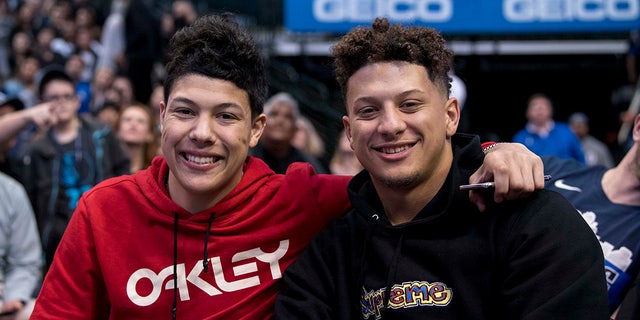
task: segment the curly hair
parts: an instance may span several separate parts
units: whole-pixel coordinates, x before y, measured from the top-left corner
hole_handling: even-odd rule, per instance
[[[451,79],[448,75],[454,53],[445,44],[444,37],[434,29],[426,27],[406,27],[399,24],[390,24],[386,18],[376,18],[371,27],[357,27],[353,29],[340,39],[332,48],[335,75],[344,96],[346,97],[348,79],[363,66],[372,63],[388,61],[404,61],[422,66],[426,68],[430,80],[448,96],[450,92],[450,83]]]
[[[230,13],[202,15],[190,26],[185,27],[176,32],[170,41],[168,50],[166,68],[166,77],[164,83],[164,97],[166,103],[173,86],[178,79],[189,74],[197,74],[212,78],[220,79],[232,82],[237,86],[248,93],[253,118],[262,113],[267,93],[267,78],[264,60],[255,42],[248,32],[241,29]]]

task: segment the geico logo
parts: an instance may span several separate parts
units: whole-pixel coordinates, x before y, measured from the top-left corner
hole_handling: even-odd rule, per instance
[[[280,241],[278,248],[273,252],[264,252],[260,248],[256,248],[234,254],[231,260],[234,265],[232,269],[234,278],[240,278],[234,281],[228,281],[224,276],[224,267],[219,256],[210,258],[214,283],[210,283],[201,277],[203,273],[203,259],[195,263],[187,275],[185,263],[177,264],[177,279],[179,295],[182,301],[190,300],[188,283],[212,296],[240,290],[256,286],[260,284],[259,274],[271,274],[272,279],[278,279],[282,277],[279,261],[287,252],[289,245],[289,239]],[[171,290],[175,288],[173,276],[173,265],[169,265],[157,273],[147,268],[138,269],[129,277],[126,288],[129,299],[138,306],[148,306],[154,303],[159,297],[163,290]],[[146,295],[141,295],[137,290],[138,281],[146,281],[152,285],[152,290]]]
[[[634,20],[638,18],[639,14],[639,6],[637,0],[505,0],[503,3],[503,14],[506,20],[512,22],[547,22],[570,21],[603,21],[607,20],[618,21]]]
[[[313,0],[313,15],[319,22],[368,22],[379,16],[385,16],[394,21],[410,21],[419,20],[433,22],[444,22],[450,20],[453,14],[453,0]]]

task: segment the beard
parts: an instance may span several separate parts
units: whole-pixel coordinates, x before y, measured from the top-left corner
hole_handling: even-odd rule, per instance
[[[372,176],[373,179],[378,181],[388,188],[397,189],[409,189],[414,187],[418,185],[422,176],[417,172],[413,172],[415,173],[408,174],[404,176]]]

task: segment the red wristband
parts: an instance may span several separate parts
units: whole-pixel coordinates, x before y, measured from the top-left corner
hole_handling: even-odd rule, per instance
[[[485,153],[494,147],[497,143],[498,142],[488,141],[483,143],[482,142],[481,146],[483,153]]]

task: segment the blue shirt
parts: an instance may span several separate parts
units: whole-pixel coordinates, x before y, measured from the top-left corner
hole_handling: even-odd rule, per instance
[[[640,252],[640,206],[621,205],[611,202],[602,189],[601,180],[607,168],[603,166],[587,166],[573,160],[566,160],[555,157],[542,157],[546,173],[552,176],[551,180],[546,182],[545,188],[560,193],[572,203],[590,226],[599,240],[603,250],[605,261],[605,273],[608,289],[610,307],[613,312],[620,304],[625,293],[632,285],[640,270],[640,260],[638,256]]]

